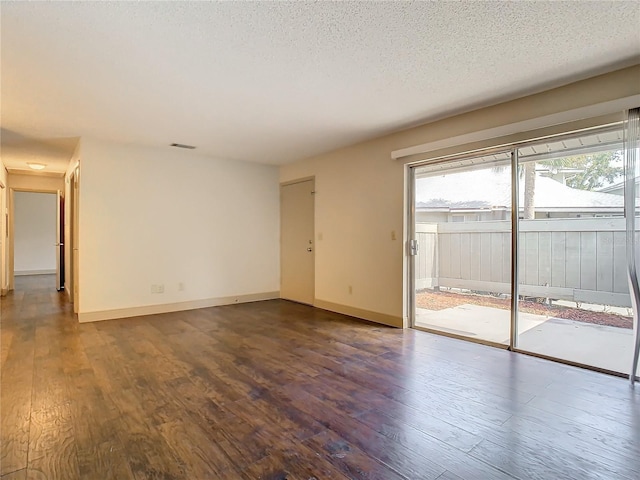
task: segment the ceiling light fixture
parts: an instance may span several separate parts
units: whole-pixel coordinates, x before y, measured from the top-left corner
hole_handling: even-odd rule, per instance
[[[27,164],[31,169],[36,170],[43,170],[46,166],[46,164],[40,163],[34,163],[28,162]]]

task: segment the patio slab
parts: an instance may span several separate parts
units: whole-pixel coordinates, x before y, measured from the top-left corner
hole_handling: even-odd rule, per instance
[[[470,304],[465,304],[454,307],[435,311],[417,308],[416,322],[417,326],[445,331],[449,333],[471,337],[498,343],[508,344],[510,332],[510,311],[501,309]],[[546,321],[548,317],[526,313],[520,313],[519,317],[520,325],[520,332],[526,331],[537,326]]]
[[[629,373],[633,343],[633,330],[599,325],[520,312],[519,317],[519,326],[518,349],[529,351],[618,372]],[[435,311],[418,308],[416,315],[416,325],[422,327],[489,341],[497,343],[507,344],[509,336],[510,312],[506,310],[469,304],[465,304],[456,307]]]
[[[592,324],[556,318],[551,318],[539,326],[524,333],[519,336],[518,348],[529,351],[543,354],[605,369],[628,374],[631,367],[633,344],[633,330]]]

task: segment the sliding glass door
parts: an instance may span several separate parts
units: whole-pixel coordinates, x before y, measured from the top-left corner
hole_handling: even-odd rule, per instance
[[[491,343],[508,345],[510,336],[511,248],[511,155],[508,151],[436,165],[427,165],[415,169],[415,237],[418,247],[415,257],[415,327]]]
[[[634,318],[634,350],[630,378],[632,385],[640,374],[640,320],[639,316],[640,302],[640,286],[639,282],[640,270],[640,108],[636,108],[627,112],[627,118],[625,124],[624,146],[625,178],[626,241],[627,249],[629,286]]]
[[[518,149],[518,163],[520,182],[518,277],[520,297],[516,347],[522,350],[615,372],[629,373],[633,342],[632,306],[627,275],[626,227],[624,213],[624,158],[622,125],[611,128],[524,146]],[[530,322],[539,323],[535,328],[527,328]]]
[[[634,333],[634,284],[629,268],[630,252],[640,259],[638,220],[638,149],[625,148],[623,123],[516,145],[505,151],[494,151],[412,167],[413,177],[411,251],[412,255],[414,327],[497,345],[616,373],[630,374],[636,340]]]

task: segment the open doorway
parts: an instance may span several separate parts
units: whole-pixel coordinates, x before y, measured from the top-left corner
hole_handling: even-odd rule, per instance
[[[60,193],[24,191],[14,191],[12,200],[13,206],[13,273],[16,286],[20,286],[24,277],[32,277],[39,276],[39,281],[49,283],[58,290],[62,290],[64,271],[61,267],[60,250],[61,239],[60,218],[60,207],[61,197]]]

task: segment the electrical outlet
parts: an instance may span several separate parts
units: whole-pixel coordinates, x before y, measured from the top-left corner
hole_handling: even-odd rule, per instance
[[[351,294],[353,293],[353,289],[351,285],[349,285],[348,288],[348,293]]]
[[[152,284],[151,287],[151,293],[157,294],[164,293],[164,284]]]
[[[178,291],[184,291],[185,287],[184,282],[179,282],[178,285]]]
[[[397,237],[396,235],[396,231],[394,230],[392,230],[391,233],[391,240],[394,241],[395,241]]]

